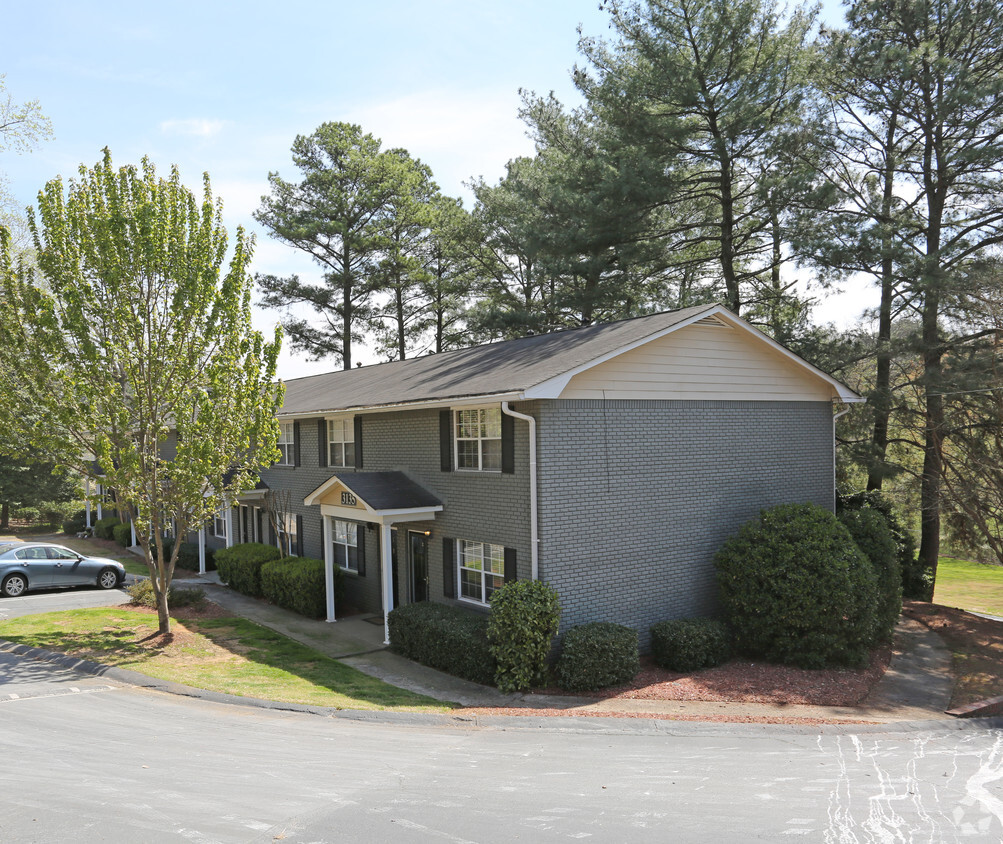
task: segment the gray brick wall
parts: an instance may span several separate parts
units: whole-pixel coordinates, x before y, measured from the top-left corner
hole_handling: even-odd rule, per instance
[[[832,412],[828,403],[782,402],[720,402],[567,400],[541,403],[539,434],[541,533],[541,577],[556,588],[562,601],[561,629],[591,621],[615,621],[637,629],[646,648],[650,625],[663,619],[714,614],[717,605],[712,556],[724,540],[767,505],[807,501],[833,508]]]
[[[442,538],[461,538],[493,543],[516,549],[520,579],[530,577],[528,450],[528,424],[517,419],[515,423],[515,474],[440,471],[438,409],[367,414],[363,416],[363,471],[400,470],[442,499],[445,508],[430,521],[397,524],[398,561],[397,570],[399,600],[408,601],[407,532],[429,530],[429,598],[443,602]],[[302,504],[307,494],[336,474],[351,474],[355,469],[319,466],[318,426],[315,418],[300,421],[300,467],[276,466],[262,472],[262,478],[272,489],[289,488],[292,511],[303,516],[305,555],[323,558],[320,509]],[[365,530],[366,577],[346,574],[346,601],[365,611],[378,612],[381,607],[379,530]],[[524,406],[513,406],[522,412]]]

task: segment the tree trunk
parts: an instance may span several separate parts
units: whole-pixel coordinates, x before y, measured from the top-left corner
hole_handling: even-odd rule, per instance
[[[6,530],[9,529],[9,501],[5,500],[0,505],[0,529]]]

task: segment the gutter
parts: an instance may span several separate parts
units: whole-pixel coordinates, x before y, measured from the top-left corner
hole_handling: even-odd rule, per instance
[[[539,547],[537,485],[536,420],[533,416],[517,412],[511,409],[507,401],[501,401],[501,409],[504,414],[527,422],[529,426],[529,457],[530,491],[531,552],[531,578],[534,582],[539,579]]]

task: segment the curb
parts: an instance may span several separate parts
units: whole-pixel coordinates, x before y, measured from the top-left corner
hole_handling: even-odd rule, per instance
[[[373,723],[404,727],[425,727],[589,734],[612,734],[710,736],[815,735],[828,734],[889,734],[927,732],[963,732],[1003,729],[1003,716],[959,718],[893,722],[878,724],[823,724],[814,726],[764,723],[680,721],[670,719],[561,715],[551,716],[455,715],[432,713],[337,709],[240,696],[200,689],[75,657],[0,639],[0,651],[48,663],[89,675],[104,677],[134,687],[222,704],[277,711],[287,711],[362,723]]]

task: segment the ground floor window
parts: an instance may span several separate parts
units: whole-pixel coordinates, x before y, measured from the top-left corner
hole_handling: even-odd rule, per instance
[[[222,508],[215,513],[213,521],[213,533],[216,538],[226,539],[227,535],[226,508]]]
[[[334,563],[344,569],[357,572],[359,568],[358,558],[359,524],[335,519],[332,523],[332,530]]]
[[[504,584],[504,546],[460,539],[458,542],[460,579],[460,598],[487,604],[491,594]]]
[[[279,544],[280,551],[289,556],[294,556],[298,547],[297,522],[296,516],[293,514],[285,513],[278,522]]]

